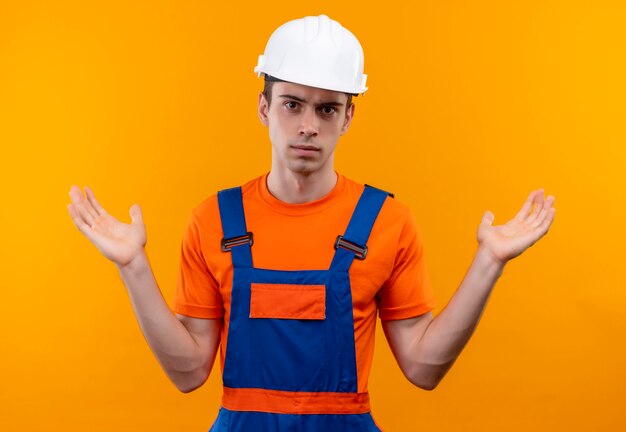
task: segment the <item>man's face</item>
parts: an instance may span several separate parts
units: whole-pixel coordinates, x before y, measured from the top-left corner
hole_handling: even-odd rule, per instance
[[[333,162],[334,150],[339,137],[346,133],[354,113],[354,105],[346,107],[347,97],[345,93],[327,90],[286,82],[275,82],[272,89],[271,104],[269,108],[265,97],[261,92],[259,99],[258,113],[262,123],[268,127],[272,148],[272,170],[288,170],[304,176],[320,171],[334,171]]]

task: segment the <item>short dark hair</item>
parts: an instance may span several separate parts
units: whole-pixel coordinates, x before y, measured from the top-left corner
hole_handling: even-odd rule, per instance
[[[268,107],[270,106],[272,97],[272,87],[275,82],[285,82],[285,81],[266,74],[264,74],[264,86],[263,93],[268,103]],[[350,93],[345,93],[348,98],[346,104],[346,108],[350,107],[352,103],[352,97],[359,95],[354,95]]]

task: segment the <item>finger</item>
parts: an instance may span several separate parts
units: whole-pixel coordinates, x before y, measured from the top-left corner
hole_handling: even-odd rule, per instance
[[[73,220],[76,227],[87,237],[89,241],[93,244],[100,250],[100,246],[106,241],[106,237],[99,233],[94,229],[85,223],[82,218],[78,217],[74,204],[68,204],[68,209],[71,215],[74,214]]]
[[[551,194],[546,200],[544,204],[543,208],[541,212],[535,220],[530,224],[532,228],[535,228],[541,225],[544,221],[552,207],[553,203],[554,203],[555,199]]]
[[[544,203],[544,189],[539,189],[535,195],[534,205],[532,213],[526,218],[525,223],[531,224],[535,221],[543,209]]]
[[[546,217],[543,222],[539,227],[538,234],[538,238],[540,238],[544,236],[548,231],[551,226],[552,222],[553,222],[556,210],[555,208],[551,208],[548,212]]]
[[[80,214],[79,214],[75,205],[70,203],[67,206],[71,217],[75,225],[90,241],[94,242],[95,238],[94,232],[90,227],[84,220]]]
[[[528,216],[529,215],[532,208],[535,192],[536,191],[531,191],[531,192],[520,210],[514,218],[520,221],[524,221]]]
[[[109,214],[106,211],[100,204],[96,198],[92,190],[87,186],[84,187],[87,197],[88,200],[99,215],[105,215]]]
[[[85,196],[79,187],[74,185],[70,190],[70,195],[73,199],[74,203],[82,214],[87,213],[94,219],[98,218],[99,214],[93,207],[89,201],[85,197]]]
[[[142,212],[139,205],[137,204],[133,204],[135,205],[132,205],[129,211],[131,218],[133,224],[141,224],[143,223],[143,219]]]
[[[76,186],[72,186],[69,193],[72,200],[73,207],[74,207],[78,215],[82,218],[83,222],[84,222],[90,226],[92,226],[97,215],[94,215],[95,211],[92,209],[93,213],[88,210],[87,206],[92,207],[86,201],[83,196],[81,190]]]
[[[492,225],[493,222],[495,217],[493,213],[490,211],[486,211],[483,216],[482,219],[481,224]]]

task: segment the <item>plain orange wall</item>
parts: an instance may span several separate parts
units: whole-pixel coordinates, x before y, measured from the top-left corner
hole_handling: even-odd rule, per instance
[[[380,332],[370,385],[375,419],[389,431],[614,431],[623,428],[626,288],[622,276],[625,239],[625,26],[624,2],[586,1],[313,2],[273,1],[269,2],[7,1],[0,2],[0,233],[2,308],[0,316],[0,431],[207,431],[220,405],[219,372],[200,390],[184,396],[167,380],[143,339],[117,271],[74,227],[66,209],[70,184],[90,185],[107,210],[127,222],[130,205],[140,203],[148,229],[148,253],[165,299],[171,301],[177,276],[181,236],[192,207],[221,188],[235,186],[270,169],[268,132],[256,118],[257,95],[263,83],[252,72],[271,32],[285,21],[307,15],[328,14],[354,32],[363,44],[370,91],[356,100],[356,120],[339,145],[336,168],[354,179],[391,190],[412,208],[424,237],[427,263],[441,310],[458,286],[476,249],[475,231],[485,209],[493,211],[499,224],[515,214],[530,190],[541,186],[556,196],[557,218],[547,237],[507,266],[476,334],[451,372],[433,393],[413,388],[401,375]]]

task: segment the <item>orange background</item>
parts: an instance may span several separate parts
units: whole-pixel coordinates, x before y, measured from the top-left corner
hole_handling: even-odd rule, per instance
[[[355,122],[338,146],[337,169],[352,178],[388,189],[412,208],[424,237],[427,263],[441,309],[460,283],[476,248],[475,231],[485,209],[493,210],[499,224],[515,214],[532,188],[543,187],[556,197],[556,221],[547,237],[507,266],[476,334],[451,372],[433,393],[413,388],[401,375],[380,332],[370,385],[375,419],[389,431],[435,430],[440,431],[614,431],[623,427],[626,293],[622,276],[626,214],[625,197],[625,5],[618,1],[491,1],[403,2],[391,0],[372,5],[361,2],[319,2],[310,7],[289,0],[257,3],[161,2],[4,1],[0,3],[0,254],[3,312],[0,316],[0,430],[15,431],[207,431],[220,404],[219,374],[213,374],[203,388],[189,395],[178,393],[162,372],[143,339],[117,271],[74,227],[66,209],[70,184],[90,185],[107,210],[127,222],[130,205],[140,203],[148,230],[148,253],[165,298],[171,301],[177,276],[181,236],[192,208],[220,188],[235,186],[268,170],[270,150],[267,131],[256,118],[257,94],[263,83],[251,72],[271,32],[286,20],[326,12],[357,35],[364,48],[370,91],[357,99]]]

